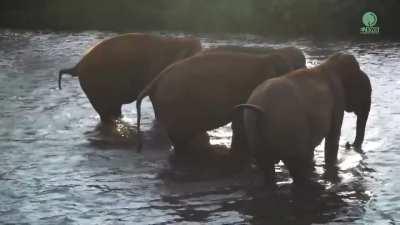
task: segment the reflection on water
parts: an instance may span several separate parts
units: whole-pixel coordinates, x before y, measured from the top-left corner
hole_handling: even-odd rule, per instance
[[[63,91],[57,89],[57,70],[75,64],[88,48],[98,41],[115,34],[93,31],[74,33],[54,33],[1,30],[0,35],[0,203],[0,223],[27,224],[162,224],[180,223],[241,224],[395,224],[400,221],[400,204],[398,175],[400,171],[399,133],[397,128],[400,124],[400,104],[396,104],[400,96],[400,42],[383,41],[374,43],[344,41],[316,42],[305,40],[271,40],[252,35],[200,35],[202,41],[206,47],[228,44],[281,47],[293,44],[304,50],[307,56],[308,66],[315,66],[332,53],[345,49],[356,56],[362,67],[370,76],[373,87],[373,102],[363,151],[345,150],[345,143],[353,139],[355,131],[355,117],[347,113],[344,120],[339,157],[339,169],[336,179],[325,179],[323,168],[323,146],[318,147],[315,154],[316,166],[314,179],[323,186],[325,190],[303,190],[292,186],[287,169],[281,164],[277,165],[279,190],[272,192],[264,190],[261,172],[251,167],[238,170],[235,165],[216,160],[200,159],[177,165],[169,151],[169,144],[165,134],[153,118],[151,103],[147,100],[143,104],[144,144],[143,153],[136,153],[135,110],[133,104],[123,107],[124,118],[112,127],[99,125],[99,119],[81,90],[75,78],[64,79]],[[230,141],[230,125],[210,132],[213,144],[229,146]]]

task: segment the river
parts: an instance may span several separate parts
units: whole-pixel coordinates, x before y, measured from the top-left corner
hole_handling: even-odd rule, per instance
[[[323,145],[318,147],[315,154],[317,180],[326,189],[317,193],[297,193],[292,190],[287,170],[281,165],[277,165],[279,191],[274,194],[268,193],[263,189],[261,173],[255,169],[232,173],[222,172],[221,165],[200,165],[175,168],[169,150],[170,146],[164,132],[155,122],[151,105],[147,98],[143,104],[144,148],[142,154],[135,151],[136,138],[135,131],[136,112],[134,104],[123,106],[124,117],[115,130],[101,127],[98,117],[82,91],[76,78],[64,77],[62,90],[57,89],[57,74],[59,69],[75,65],[90,46],[116,33],[95,31],[75,32],[57,32],[10,30],[2,29],[0,36],[0,224],[205,224],[400,224],[400,41],[321,41],[305,39],[278,40],[252,35],[221,35],[197,34],[205,47],[227,44],[250,46],[297,46],[305,52],[308,66],[315,66],[335,51],[344,51],[353,54],[359,60],[361,67],[370,77],[373,90],[371,113],[367,126],[363,151],[346,150],[344,146],[347,141],[353,140],[355,133],[355,115],[345,114],[340,144],[338,181],[331,182],[323,178]],[[230,145],[230,128],[227,126],[210,132],[213,144]],[[161,32],[155,32],[163,35],[182,36],[188,34]]]

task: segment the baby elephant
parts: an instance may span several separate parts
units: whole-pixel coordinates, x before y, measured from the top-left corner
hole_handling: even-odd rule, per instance
[[[325,167],[330,168],[334,167],[337,161],[338,147],[344,111],[353,112],[357,115],[357,129],[356,136],[353,146],[361,147],[364,137],[365,128],[371,105],[371,85],[368,76],[361,70],[357,61],[352,55],[342,54],[335,54],[322,64],[314,68],[297,70],[280,77],[274,78],[266,81],[261,84],[253,91],[246,104],[235,106],[236,110],[243,111],[243,119],[245,134],[250,152],[256,159],[259,166],[265,173],[266,182],[274,184],[275,177],[274,164],[281,159],[288,168],[295,182],[302,184],[308,179],[313,167],[314,148],[325,138]],[[238,123],[239,119],[235,119],[234,123]]]
[[[77,65],[69,69],[64,69],[59,72],[59,86],[61,90],[61,78],[64,73],[78,77],[82,88],[90,102],[101,118],[102,122],[109,122],[121,116],[121,108],[123,104],[130,103],[136,100],[137,96],[148,83],[166,67],[175,62],[193,55],[201,50],[201,44],[199,40],[192,38],[166,38],[148,34],[138,33],[130,33],[117,36],[106,40],[99,43],[86,54]]]
[[[218,128],[230,122],[232,118],[232,108],[236,105],[243,103],[247,100],[252,90],[266,79],[286,74],[291,68],[283,57],[278,55],[258,55],[234,53],[221,51],[210,54],[199,54],[171,65],[160,73],[140,94],[137,101],[137,110],[138,114],[137,121],[138,131],[140,131],[140,115],[141,101],[143,97],[149,95],[160,122],[167,132],[177,155],[187,154],[193,146],[209,146],[207,131]],[[142,146],[139,142],[138,150]]]

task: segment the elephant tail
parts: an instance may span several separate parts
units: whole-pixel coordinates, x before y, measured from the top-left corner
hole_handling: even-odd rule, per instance
[[[61,69],[59,72],[59,76],[58,83],[59,89],[63,89],[61,87],[61,83],[62,75],[64,74],[68,74],[74,77],[77,76],[78,76],[76,69],[76,67],[71,67],[73,68]]]
[[[259,106],[252,104],[242,104],[235,106],[235,108],[234,109],[236,113],[242,112],[243,110],[248,109],[254,112],[256,112],[256,116],[257,122],[256,127],[258,130],[254,132],[259,135],[259,139],[260,143],[254,143],[257,144],[262,144],[262,137],[265,137],[265,132],[263,127],[265,120],[265,116],[264,118],[265,113],[264,109]],[[250,152],[253,156],[256,152],[255,149],[251,149]]]
[[[140,152],[142,147],[142,142],[140,126],[141,116],[141,103],[144,97],[151,95],[153,91],[156,87],[158,83],[158,81],[164,76],[162,75],[166,73],[172,69],[174,64],[172,64],[166,68],[157,76],[141,91],[137,97],[136,101],[137,117],[137,130],[138,136],[137,151]],[[155,107],[154,104],[153,102],[153,107]]]
[[[137,133],[138,137],[137,144],[137,152],[141,152],[142,144],[142,140],[140,128],[141,116],[141,104],[142,100],[145,96],[145,93],[142,91],[138,96],[136,101],[137,117]]]
[[[137,136],[138,134],[137,151],[140,152],[141,152],[142,146],[142,140],[140,127],[141,125],[141,105],[143,98],[149,95],[150,95],[156,84],[158,80],[159,79],[155,78],[141,91],[137,97],[136,101],[137,119]]]

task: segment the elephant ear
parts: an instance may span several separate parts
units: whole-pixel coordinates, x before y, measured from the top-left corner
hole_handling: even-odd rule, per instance
[[[198,52],[201,51],[202,47],[200,41],[196,39],[187,39],[189,40],[185,40],[185,43],[186,47],[182,48],[178,53],[176,57],[177,60],[187,58],[194,55]]]
[[[194,50],[191,48],[185,48],[181,50],[177,53],[177,54],[175,58],[176,60],[176,61],[184,59],[189,57],[195,54]]]
[[[283,47],[285,48],[278,49],[276,50],[277,54],[281,55],[283,57],[288,60],[288,61],[292,67],[293,69],[297,69],[306,68],[306,59],[304,53],[299,49],[295,47]]]
[[[349,54],[342,54],[339,58],[339,60],[343,66],[343,68],[350,70],[349,73],[354,73],[354,72],[358,73],[360,69],[359,63],[358,62],[354,56]]]
[[[338,76],[344,88],[345,92],[347,98],[351,96],[354,92],[351,90],[358,85],[361,78],[361,72],[359,64],[353,55],[340,53],[336,53],[329,58],[326,63],[330,71],[334,72],[335,76]]]
[[[337,53],[336,53],[328,59],[328,64],[332,64],[333,65],[335,70],[339,72],[339,76],[345,81],[351,81],[358,76],[360,72],[360,67],[358,62],[354,56],[349,54]],[[353,79],[349,79],[350,76],[354,77],[353,78]]]
[[[274,54],[267,57],[269,58],[269,59],[273,69],[275,73],[275,75],[279,76],[287,73],[293,70],[292,68],[286,59],[280,55],[276,54]]]

